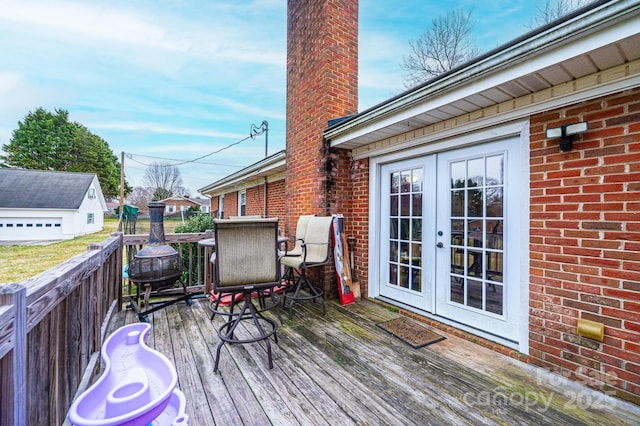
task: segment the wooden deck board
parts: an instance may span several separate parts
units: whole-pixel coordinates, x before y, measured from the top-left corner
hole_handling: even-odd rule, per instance
[[[322,316],[319,306],[307,303],[296,306],[294,318],[278,328],[278,345],[271,339],[274,368],[269,370],[264,342],[241,345],[225,345],[221,352],[219,372],[213,372],[216,347],[219,341],[216,331],[224,319],[219,317],[210,322],[206,299],[196,299],[191,307],[181,302],[149,315],[153,328],[148,344],[166,355],[175,363],[179,376],[179,386],[187,398],[187,411],[194,424],[236,425],[379,424],[397,425],[462,424],[608,424],[625,425],[640,424],[640,407],[607,397],[575,383],[540,379],[541,370],[447,334],[446,341],[415,350],[377,327],[377,323],[400,315],[367,300],[343,307],[333,302],[327,303],[327,316]],[[138,321],[130,309],[115,316],[109,328],[110,333],[123,324]],[[569,403],[577,392],[595,402],[582,409]],[[246,337],[255,332],[249,324],[238,330],[238,335]],[[503,400],[481,400],[503,395]]]
[[[214,323],[209,320],[209,313],[205,303],[198,303],[193,306],[191,310],[195,324],[199,324],[197,328],[202,337],[202,345],[191,346],[201,355],[199,367],[202,379],[207,382],[204,386],[206,392],[205,396],[209,402],[216,424],[242,424],[244,419],[244,425],[263,425],[269,423],[268,418],[248,384],[244,379],[240,371],[235,365],[231,357],[226,355],[228,351],[225,347],[220,361],[218,373],[213,373],[216,346],[219,342]],[[193,331],[197,327],[192,327]]]

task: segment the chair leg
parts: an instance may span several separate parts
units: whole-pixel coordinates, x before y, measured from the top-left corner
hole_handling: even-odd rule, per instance
[[[235,296],[231,300],[229,319],[223,325],[218,328],[218,334],[221,340],[216,349],[216,357],[214,367],[214,372],[217,372],[221,350],[225,343],[253,343],[264,339],[267,349],[269,368],[273,369],[273,363],[271,345],[269,338],[272,334],[277,345],[278,342],[277,333],[277,323],[272,319],[265,317],[260,310],[253,304],[251,296],[251,291],[244,292],[244,303],[241,310],[234,314],[233,312],[235,305]],[[246,339],[239,339],[234,336],[236,329],[242,320],[247,320],[251,319],[257,329],[259,336]],[[279,299],[275,298],[272,293],[272,300],[278,310],[278,317],[282,323],[279,310]],[[265,330],[261,320],[267,323],[272,327],[271,330]]]
[[[283,295],[284,299],[283,307],[286,309],[286,300],[287,298],[291,300],[289,307],[289,318],[291,321],[293,314],[293,306],[301,300],[313,300],[315,304],[317,299],[320,299],[322,306],[323,315],[326,315],[326,308],[323,296],[323,291],[312,285],[309,281],[306,275],[306,269],[303,268],[299,274],[292,296]],[[311,296],[304,296],[299,293],[303,290],[305,286]]]

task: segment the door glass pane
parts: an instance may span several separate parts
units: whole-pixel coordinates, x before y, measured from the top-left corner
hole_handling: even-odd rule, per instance
[[[411,195],[407,194],[404,194],[400,196],[400,215],[403,216],[409,216],[411,213]]]
[[[451,163],[450,169],[451,171],[451,188],[465,188],[466,172],[465,173],[466,166],[464,160],[463,161]]]
[[[399,259],[398,255],[399,253],[398,246],[398,242],[396,241],[391,241],[390,246],[390,250],[389,257],[390,261],[398,263]]]
[[[504,173],[504,155],[497,155],[495,156],[487,157],[486,162],[486,175],[487,185],[500,185],[504,183],[503,179]]]
[[[464,291],[465,287],[464,282],[464,278],[454,277],[452,275],[450,285],[450,301],[461,304],[464,304],[465,297],[464,296]]]
[[[398,209],[399,197],[391,194],[390,199],[390,216],[397,216],[398,214]]]
[[[411,170],[407,170],[405,171],[400,172],[400,192],[403,193],[409,193],[411,189]]]
[[[398,237],[398,219],[396,218],[391,218],[390,221],[390,238],[393,239],[397,239]]]
[[[460,217],[464,216],[465,208],[465,190],[458,190],[456,191],[452,191],[451,196],[451,215],[455,217]]]
[[[451,247],[450,252],[450,302],[456,303],[497,315],[504,315],[504,231],[504,174],[504,154],[499,154],[450,163],[449,171],[451,175],[450,204]]]
[[[483,196],[484,192],[483,189],[476,188],[472,188],[467,191],[467,213],[469,217],[479,217],[483,216],[483,211],[484,203]]]
[[[422,270],[420,269],[412,268],[411,271],[412,276],[411,283],[411,289],[415,291],[421,291],[421,278]]]
[[[400,287],[405,288],[409,288],[409,285],[410,269],[408,266],[404,265],[400,265],[400,281],[399,283]]]
[[[422,216],[422,195],[423,194],[419,193],[417,194],[413,194],[412,197],[413,197],[412,202],[412,216],[418,216],[416,217]]]
[[[483,309],[483,286],[481,281],[473,280],[467,280],[468,287],[467,294],[467,306],[479,309]]]
[[[411,265],[415,267],[420,267],[422,263],[422,244],[418,243],[414,243],[412,244],[411,259]]]
[[[492,187],[486,189],[486,207],[487,211],[486,212],[488,217],[503,217],[503,187]]]
[[[409,228],[410,220],[408,219],[403,218],[401,219],[400,220],[400,239],[405,240],[409,240],[410,238]]]
[[[451,219],[451,245],[463,246],[464,244],[465,220]]]
[[[415,169],[413,170],[412,171],[412,192],[417,193],[421,193],[422,191],[423,175],[423,170],[421,169]]]
[[[390,174],[390,181],[391,179],[390,187],[390,191],[393,195],[399,192],[400,183],[400,173],[396,172]]]
[[[503,220],[488,220],[486,225],[487,231],[486,235],[487,241],[487,248],[493,249],[497,249],[501,250],[503,247]]]
[[[411,237],[412,241],[421,241],[422,239],[422,219],[412,219],[411,230]]]
[[[390,265],[389,276],[389,284],[394,285],[398,285],[398,266],[395,264],[391,263]]]
[[[484,158],[478,158],[476,159],[470,160],[467,162],[468,168],[467,174],[468,186],[473,187],[484,186]]]
[[[423,168],[415,168],[390,173],[390,189],[389,200],[390,204],[389,213],[390,230],[389,235],[389,284],[419,292],[422,291],[422,268],[423,264],[422,255],[423,204],[424,172]]]
[[[494,314],[503,315],[503,286],[495,284],[486,284],[486,310]]]

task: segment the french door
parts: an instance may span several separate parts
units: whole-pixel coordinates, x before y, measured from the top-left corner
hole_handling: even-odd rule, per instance
[[[519,214],[519,174],[514,160],[517,156],[518,139],[514,138],[386,164],[381,167],[380,213],[382,228],[380,234],[380,294],[385,297],[509,340],[517,341],[519,330],[517,311],[520,297],[518,220]]]

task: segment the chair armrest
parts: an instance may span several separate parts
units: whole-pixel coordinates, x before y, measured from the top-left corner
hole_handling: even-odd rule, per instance
[[[301,253],[290,253],[287,246],[284,247],[286,248],[284,254],[281,256],[299,256],[303,254]],[[305,241],[304,243],[304,239],[300,238],[298,238],[293,241],[301,241],[302,248],[303,246],[304,248]]]

